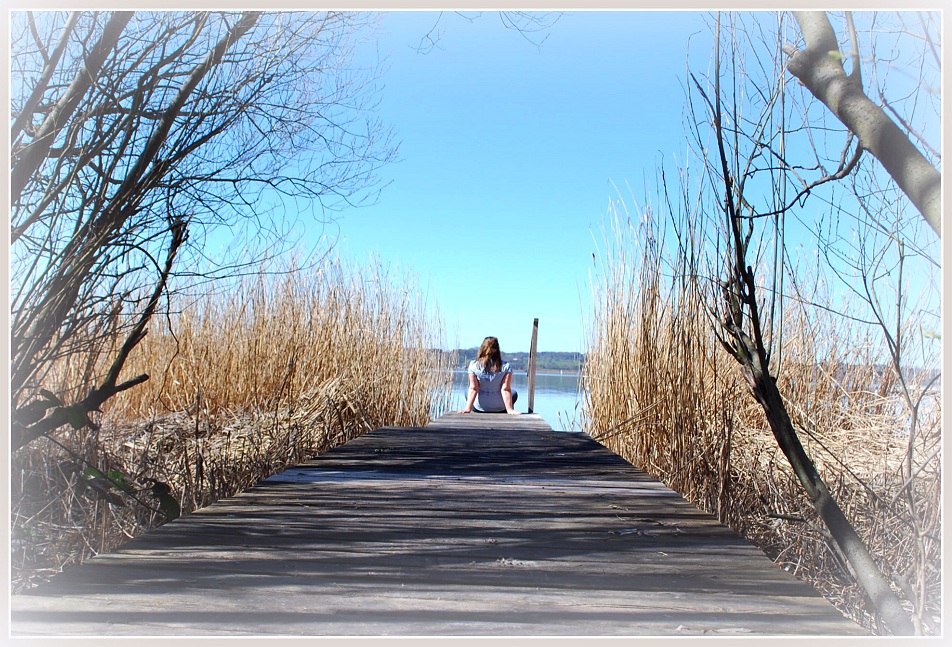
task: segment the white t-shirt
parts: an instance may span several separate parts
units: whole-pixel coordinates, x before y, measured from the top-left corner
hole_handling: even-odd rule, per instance
[[[477,398],[477,405],[480,410],[487,412],[502,412],[507,410],[501,395],[501,390],[504,377],[512,372],[509,362],[504,362],[500,371],[493,373],[486,372],[474,359],[469,366],[467,371],[477,376],[479,384],[479,390]]]

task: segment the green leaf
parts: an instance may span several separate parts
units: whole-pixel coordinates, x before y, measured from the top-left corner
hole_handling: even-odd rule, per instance
[[[179,517],[181,511],[179,503],[171,494],[165,493],[158,496],[160,508],[169,521],[173,520]]]
[[[108,480],[108,478],[103,472],[96,468],[92,466],[87,466],[83,472],[83,476],[86,480],[99,479]]]
[[[122,507],[126,505],[125,501],[119,496],[111,491],[118,486],[112,479],[108,477],[100,470],[92,466],[87,466],[83,472],[83,478],[85,483],[100,499],[108,501],[110,504]]]
[[[126,475],[119,470],[111,470],[108,475],[108,480],[118,489],[129,494],[133,493],[133,489]]]
[[[63,409],[66,415],[67,422],[75,429],[80,429],[88,423],[88,420],[85,412],[81,405],[75,405]]]
[[[160,509],[169,521],[179,517],[181,512],[180,504],[176,498],[171,495],[171,487],[166,483],[157,481],[150,479],[152,483],[151,491],[153,496],[159,500]]]

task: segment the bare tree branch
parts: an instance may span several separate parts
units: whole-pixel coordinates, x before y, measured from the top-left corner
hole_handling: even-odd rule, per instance
[[[107,57],[115,47],[126,25],[132,17],[133,12],[115,12],[103,31],[102,37],[89,54],[70,87],[47,117],[36,133],[32,142],[17,153],[12,163],[10,193],[14,200],[18,199],[30,178],[36,171],[48,153],[57,135],[68,123],[73,113],[92,83]]]
[[[793,12],[805,40],[805,48],[800,50],[788,45],[785,49],[790,58],[787,65],[789,71],[805,85],[815,97],[824,103],[838,119],[858,137],[862,146],[877,158],[937,234],[941,235],[941,174],[919,151],[885,113],[865,95],[858,77],[847,76],[843,69],[836,35],[825,12]]]

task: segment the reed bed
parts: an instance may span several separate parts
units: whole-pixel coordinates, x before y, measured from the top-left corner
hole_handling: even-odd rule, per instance
[[[111,549],[166,520],[160,495],[166,486],[185,514],[245,488],[281,470],[375,428],[387,425],[422,426],[450,404],[451,374],[443,354],[429,352],[439,346],[440,322],[421,295],[412,289],[412,277],[397,277],[382,268],[351,268],[337,261],[328,261],[306,271],[292,268],[278,274],[262,273],[201,298],[173,295],[172,316],[155,320],[127,366],[124,374],[150,373],[151,380],[110,400],[102,416],[101,430],[66,431],[47,441],[39,441],[12,456],[13,589],[21,591],[92,555]],[[76,386],[77,375],[90,374],[88,357],[75,357],[55,368],[50,388],[61,393]],[[92,466],[102,474],[120,474],[129,487],[123,492],[89,471]]]
[[[583,377],[586,397],[586,432],[761,547],[779,565],[810,583],[845,614],[874,633],[881,633],[872,606],[850,576],[849,569],[788,465],[732,357],[719,346],[709,314],[713,304],[692,249],[690,232],[683,232],[679,245],[666,248],[664,225],[650,214],[636,224],[616,212],[612,231],[607,237],[598,281],[593,285],[594,321]],[[840,504],[927,634],[940,632],[941,478],[939,453],[941,403],[937,388],[927,393],[917,433],[910,444],[908,408],[903,405],[893,373],[876,365],[876,340],[848,330],[825,310],[787,303],[782,344],[774,349],[780,389],[804,444]],[[812,296],[822,303],[822,290]]]

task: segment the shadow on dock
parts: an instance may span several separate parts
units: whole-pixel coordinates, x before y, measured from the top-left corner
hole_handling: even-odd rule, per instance
[[[554,432],[539,416],[450,414],[423,428],[383,428],[270,478],[247,491],[175,521],[60,575],[52,583],[12,598],[13,636],[166,636],[607,635],[662,636],[867,635],[808,586],[781,569],[745,540],[585,435]]]

